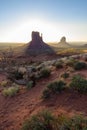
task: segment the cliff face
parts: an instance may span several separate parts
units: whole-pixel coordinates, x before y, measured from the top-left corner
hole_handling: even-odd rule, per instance
[[[32,35],[32,42],[37,42],[35,41],[40,42],[42,41],[42,36],[40,36],[39,32],[34,32],[33,30]]]
[[[29,46],[29,49],[34,49],[35,48],[36,50],[37,46],[39,49],[42,45],[43,46],[44,43],[42,39],[42,36],[40,36],[39,32],[34,32],[33,30],[31,37],[32,39]]]
[[[30,41],[28,46],[26,50],[26,54],[29,55],[33,55],[46,54],[54,54],[54,52],[51,47],[44,42],[42,37],[42,33],[41,36],[40,36],[39,32],[35,32],[33,31],[31,35],[32,40]]]

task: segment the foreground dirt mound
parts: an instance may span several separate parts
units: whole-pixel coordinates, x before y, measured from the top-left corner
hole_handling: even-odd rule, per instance
[[[26,55],[33,55],[46,54],[54,54],[55,53],[51,47],[45,43],[44,42],[42,38],[42,34],[40,37],[39,32],[34,32],[33,30],[32,35],[32,41],[28,43],[29,45],[27,47],[26,52],[25,50]]]
[[[11,98],[7,97],[7,98],[2,95],[1,90],[0,93],[0,130],[20,130],[21,127],[24,120],[33,114],[35,114],[39,111],[45,108],[48,109],[49,109],[55,113],[56,114],[63,113],[72,115],[73,114],[78,113],[82,113],[85,115],[87,115],[87,95],[82,95],[76,92],[74,92],[67,90],[63,92],[60,94],[55,95],[49,99],[45,101],[42,101],[41,98],[40,98],[45,87],[48,83],[55,80],[56,78],[57,80],[59,76],[64,70],[65,69],[61,69],[57,71],[56,70],[53,72],[49,78],[43,80],[43,79],[39,81],[38,82],[35,87],[30,90],[26,90],[26,92],[21,85],[20,87],[22,88],[20,93],[14,97]],[[0,82],[4,79],[6,78],[5,75],[0,74]],[[85,71],[79,72],[83,74],[84,74],[85,77],[87,77],[87,72]],[[4,88],[0,87],[0,90]]]

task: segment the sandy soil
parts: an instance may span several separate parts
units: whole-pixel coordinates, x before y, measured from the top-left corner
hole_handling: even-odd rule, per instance
[[[63,113],[68,114],[82,113],[85,115],[87,115],[87,95],[83,95],[76,93],[78,92],[73,92],[69,90],[66,90],[60,94],[52,96],[49,100],[43,101],[42,101],[40,97],[41,97],[42,92],[46,85],[51,81],[58,78],[60,74],[63,70],[59,70],[57,71],[55,70],[50,77],[44,80],[40,80],[35,87],[28,91],[22,89],[16,96],[11,98],[7,97],[4,97],[0,90],[0,130],[20,130],[21,126],[25,119],[34,114],[38,111],[45,108],[52,110],[55,114]],[[3,74],[0,74],[0,82],[6,78],[7,77]],[[87,71],[81,71],[78,73],[82,73],[86,78],[87,76]],[[0,89],[1,91],[1,87]]]

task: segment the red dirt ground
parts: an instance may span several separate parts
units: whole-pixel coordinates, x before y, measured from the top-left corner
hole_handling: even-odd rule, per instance
[[[87,115],[87,95],[82,95],[72,91],[66,90],[60,94],[54,96],[49,99],[50,100],[42,101],[40,98],[42,92],[45,87],[48,83],[49,82],[54,80],[58,78],[61,72],[63,72],[63,70],[57,70],[59,71],[54,71],[51,76],[47,79],[39,81],[35,87],[28,91],[29,90],[23,90],[14,97],[10,98],[8,97],[4,97],[0,90],[0,130],[20,130],[21,126],[25,119],[29,117],[31,115],[42,109],[46,108],[51,110],[52,111],[56,114],[62,113],[69,114],[82,113],[85,115]],[[4,74],[0,74],[0,81],[1,81],[6,78]],[[87,70],[85,71],[81,71],[78,73],[82,73],[86,78],[87,76]],[[0,89],[1,91],[1,87]]]

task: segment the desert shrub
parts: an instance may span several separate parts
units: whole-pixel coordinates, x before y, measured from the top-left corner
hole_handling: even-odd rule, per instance
[[[42,78],[41,74],[37,73],[36,77],[35,75],[36,79],[36,80],[40,80]]]
[[[42,66],[40,64],[38,67],[37,65],[37,69],[39,72],[42,68]]]
[[[0,85],[4,87],[6,87],[8,85],[8,81],[6,80],[5,80],[1,82]]]
[[[63,65],[64,62],[61,58],[58,62],[62,63]]]
[[[0,85],[3,87],[11,86],[12,84],[13,83],[9,80],[2,80],[4,81],[0,82]]]
[[[31,89],[33,86],[33,81],[29,81],[26,86],[27,89]]]
[[[54,66],[58,69],[63,68],[63,61],[61,60],[57,61],[52,65]]]
[[[55,65],[57,69],[63,68],[62,62],[57,62]]]
[[[76,115],[72,117],[68,117],[68,116],[61,114],[57,116],[59,117],[57,117],[53,115],[52,114],[52,113],[46,110],[39,112],[35,115],[34,115],[30,118],[25,121],[22,126],[22,129],[20,130],[87,130],[87,118],[82,116],[83,115]]]
[[[47,68],[45,68],[41,70],[40,73],[40,74],[42,78],[46,78],[50,76],[51,72],[51,70]]]
[[[18,86],[16,87],[17,86],[13,87],[5,88],[2,92],[2,93],[4,96],[8,96],[11,97],[16,95],[19,91],[19,87]]]
[[[71,123],[71,119],[67,116],[63,114],[59,114],[61,115],[58,115],[57,120],[58,121],[56,121],[58,125],[57,130],[71,130],[70,127]]]
[[[66,65],[71,67],[75,66],[73,65],[78,61],[73,58],[69,58],[66,62]]]
[[[49,111],[45,110],[41,112],[40,112],[35,115],[34,115],[29,119],[25,121],[23,125],[21,130],[53,130],[53,123],[55,120],[54,116],[49,112]]]
[[[66,72],[62,74],[61,77],[66,78],[70,77],[69,76],[69,73]]]
[[[69,126],[73,129],[78,130],[86,130],[87,128],[87,119],[85,118],[81,115],[77,115],[71,118],[71,126]]]
[[[84,62],[78,62],[74,64],[74,69],[77,70],[81,70],[87,68],[87,64]]]
[[[32,72],[36,72],[37,71],[36,67],[32,67]]]
[[[70,118],[65,116],[63,116],[65,117],[61,119],[62,116],[60,114],[60,117],[58,117],[58,122],[60,125],[59,129],[57,130],[86,130],[87,128],[87,119],[84,117],[80,115],[77,115]]]
[[[63,90],[64,90],[65,86],[65,83],[61,80],[53,82],[52,82],[47,85],[47,87],[50,91],[55,93],[60,92]]]
[[[87,93],[87,80],[79,75],[75,75],[72,79],[71,84],[70,82],[70,87],[76,90],[81,93]]]
[[[8,73],[8,74],[7,78],[13,81],[14,79],[19,80],[19,79],[23,79],[23,74],[22,73],[17,71],[15,71]]]
[[[14,74],[14,78],[18,80],[19,79],[23,79],[23,74],[21,72],[15,71],[14,70],[13,76]]]
[[[42,99],[46,99],[50,97],[50,93],[49,89],[46,88],[43,92],[42,95],[41,99],[42,97]]]

